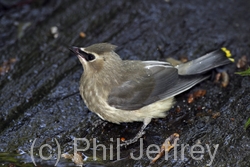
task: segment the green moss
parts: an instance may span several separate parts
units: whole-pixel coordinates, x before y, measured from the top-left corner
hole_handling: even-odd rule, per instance
[[[250,68],[245,71],[237,72],[234,73],[242,76],[250,76]]]
[[[250,118],[248,118],[247,122],[246,122],[244,127],[246,131],[246,129],[250,126]]]

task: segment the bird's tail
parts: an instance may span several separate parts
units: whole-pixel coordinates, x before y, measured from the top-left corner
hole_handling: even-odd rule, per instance
[[[205,55],[192,61],[190,61],[186,63],[178,65],[176,67],[178,70],[178,74],[181,75],[192,75],[205,73],[207,71],[212,69],[223,65],[228,64],[231,62],[234,62],[234,59],[233,59],[231,54],[230,51],[223,47],[223,48],[216,50]]]

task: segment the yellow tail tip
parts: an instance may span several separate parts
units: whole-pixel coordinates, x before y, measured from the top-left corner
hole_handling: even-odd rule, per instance
[[[235,61],[233,58],[229,58],[229,59],[231,62],[235,62]]]
[[[224,47],[221,48],[221,49],[224,53],[225,51],[226,56],[230,61],[234,62],[234,59],[230,57],[232,57],[232,56],[230,51]]]

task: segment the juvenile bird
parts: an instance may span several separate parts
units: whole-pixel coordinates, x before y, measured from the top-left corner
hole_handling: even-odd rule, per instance
[[[208,78],[209,76],[203,74],[212,69],[232,62],[231,53],[225,48],[218,49],[192,61],[173,67],[169,62],[155,61],[122,60],[114,51],[117,46],[107,43],[99,43],[86,47],[72,47],[70,50],[77,55],[84,69],[80,82],[80,94],[89,110],[96,113],[101,119],[114,123],[141,121],[143,125],[135,138],[126,141],[121,145],[127,145],[136,142],[145,133],[144,131],[145,127],[149,124],[152,118],[162,118],[166,116],[168,110],[170,109],[174,102],[174,96],[179,94],[189,89],[198,83]]]

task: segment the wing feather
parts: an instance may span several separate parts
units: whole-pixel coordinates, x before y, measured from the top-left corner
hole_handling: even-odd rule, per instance
[[[174,96],[186,90],[205,79],[207,78],[203,76],[186,76],[188,77],[178,75],[178,70],[166,62],[154,61],[143,61],[142,64],[145,70],[129,71],[135,73],[132,75],[127,77],[120,85],[113,88],[110,93],[108,99],[108,104],[114,107],[125,110],[134,110],[139,109],[145,106],[155,102],[159,100],[166,99]],[[131,61],[131,63],[137,63],[132,61]]]

